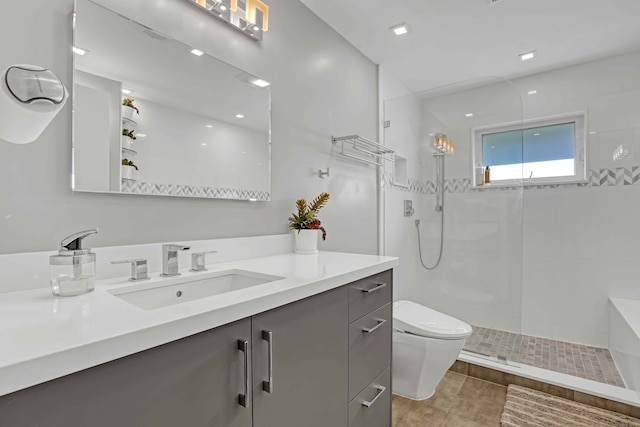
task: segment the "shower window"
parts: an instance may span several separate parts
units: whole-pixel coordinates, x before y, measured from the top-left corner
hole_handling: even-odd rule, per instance
[[[586,178],[586,134],[584,113],[568,114],[525,121],[520,123],[486,126],[473,129],[473,144],[474,168],[483,168],[490,167],[492,185],[510,185],[522,183],[529,184],[544,184],[585,182]],[[473,174],[475,180],[480,175]],[[476,186],[482,183],[474,182]]]

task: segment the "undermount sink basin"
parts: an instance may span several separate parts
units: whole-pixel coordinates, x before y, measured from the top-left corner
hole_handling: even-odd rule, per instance
[[[160,308],[192,301],[259,285],[283,279],[283,277],[274,276],[236,269],[215,272],[200,276],[177,276],[153,283],[145,283],[108,291],[113,295],[142,309],[149,310]]]

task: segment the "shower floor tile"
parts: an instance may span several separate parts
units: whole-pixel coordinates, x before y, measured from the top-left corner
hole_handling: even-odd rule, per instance
[[[541,338],[497,330],[473,326],[473,333],[465,342],[464,350],[495,358],[502,359],[567,374],[620,387],[626,387],[608,349],[577,344]]]

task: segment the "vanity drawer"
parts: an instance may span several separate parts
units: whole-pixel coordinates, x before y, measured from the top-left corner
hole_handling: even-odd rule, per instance
[[[362,391],[364,387],[389,366],[391,361],[391,329],[392,325],[391,312],[392,312],[390,303],[349,325],[349,400]]]
[[[392,270],[389,270],[354,282],[349,285],[349,322],[352,322],[386,304],[391,302],[392,294]]]
[[[388,368],[370,383],[349,405],[349,427],[391,427],[391,391],[390,368]]]

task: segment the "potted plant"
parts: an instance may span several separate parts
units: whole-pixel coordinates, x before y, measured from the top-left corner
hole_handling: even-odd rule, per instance
[[[131,149],[132,149],[133,142],[137,139],[135,135],[134,134],[135,130],[123,129],[122,132],[122,136],[121,140],[122,144],[122,148]]]
[[[136,114],[139,114],[139,109],[133,104],[135,99],[131,98],[124,98],[122,102],[122,116],[128,119],[132,119],[134,110]]]
[[[317,217],[318,212],[326,203],[329,199],[330,195],[324,191],[309,204],[303,199],[296,200],[297,214],[293,213],[289,220],[289,228],[294,230],[295,242],[295,252],[299,254],[316,254],[319,234],[322,231],[322,240],[326,240],[326,231]]]
[[[136,174],[139,169],[138,168],[133,161],[123,158],[121,162],[121,177],[124,179],[135,179]]]

